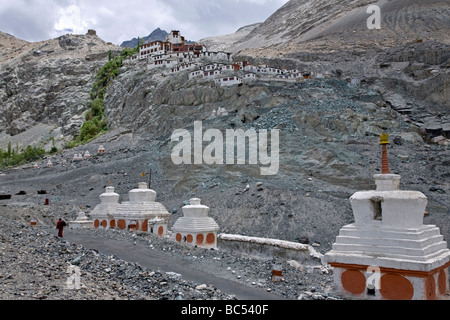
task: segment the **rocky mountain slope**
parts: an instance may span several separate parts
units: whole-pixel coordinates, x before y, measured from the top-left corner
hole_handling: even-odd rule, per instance
[[[83,114],[87,109],[87,103],[90,98],[90,93],[96,72],[108,59],[109,51],[116,55],[121,49],[105,42],[95,35],[67,35],[54,39],[33,43],[24,42],[2,33],[0,39],[2,53],[0,64],[0,131],[1,137],[0,148],[5,149],[8,142],[18,143],[21,148],[26,146],[22,140],[35,144],[54,137],[63,144],[65,139],[69,140],[70,136],[77,133],[84,120]],[[33,130],[23,139],[17,139],[13,137],[28,130]]]
[[[448,136],[450,114],[449,101],[449,82],[450,50],[448,37],[450,13],[447,1],[434,0],[425,2],[409,0],[393,1],[317,1],[291,0],[265,21],[252,30],[248,35],[229,45],[229,50],[235,52],[237,59],[251,61],[255,63],[267,63],[274,66],[312,70],[318,72],[335,72],[346,78],[360,79],[370,88],[381,92],[393,108],[410,117],[414,123],[436,135],[443,134]],[[381,13],[381,30],[371,30],[367,29],[367,20],[373,12],[367,13],[368,6],[373,4],[379,6]]]
[[[4,33],[0,31],[0,63],[2,63],[11,59],[14,57],[28,46],[30,45],[29,43],[23,40],[18,39],[11,35]]]
[[[448,2],[443,0],[420,1],[414,0],[403,0],[395,1],[383,0],[379,1],[369,0],[322,1],[304,0],[291,0],[245,37],[237,42],[230,48],[235,52],[244,51],[243,54],[256,53],[258,48],[264,48],[264,56],[284,54],[288,52],[308,51],[307,52],[346,50],[356,51],[375,50],[408,44],[419,39],[426,41],[436,41],[449,44],[447,35],[449,11]],[[373,12],[367,13],[368,5],[377,5],[381,11],[381,30],[368,30],[367,21]]]
[[[381,92],[385,99],[393,108],[411,119],[414,124],[435,136],[443,135],[449,137],[450,110],[449,79],[450,53],[450,44],[446,35],[449,31],[450,17],[448,2],[440,0],[426,1],[403,0],[399,1],[357,1],[353,0],[341,1],[321,1],[291,0],[278,10],[265,21],[252,27],[246,35],[240,31],[232,35],[207,39],[208,43],[224,41],[228,50],[234,52],[236,60],[249,60],[254,64],[265,63],[276,67],[334,73],[344,79],[358,78],[369,88]],[[376,5],[380,8],[381,18],[381,30],[371,30],[367,29],[367,20],[374,12],[367,12],[369,5]]]

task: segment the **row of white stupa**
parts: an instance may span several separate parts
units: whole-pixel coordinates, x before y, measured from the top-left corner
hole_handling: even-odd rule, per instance
[[[81,213],[75,222],[73,221],[68,225],[75,228],[85,226],[89,227],[109,229],[110,228],[117,228],[123,230],[133,230],[154,233],[161,237],[168,236],[168,223],[171,215],[162,204],[156,201],[156,192],[148,188],[148,184],[144,182],[140,182],[138,188],[129,191],[129,201],[121,203],[119,203],[119,194],[114,192],[114,187],[106,187],[106,192],[100,195],[100,202],[89,215],[92,220],[88,220],[85,215]],[[207,248],[213,248],[217,247],[217,234],[220,228],[212,218],[208,217],[209,207],[200,204],[200,199],[195,198],[190,200],[190,204],[182,208],[184,216],[177,220],[172,229],[172,236],[176,241]]]
[[[80,153],[81,154],[74,154],[72,161],[80,161],[88,159],[92,158],[91,157],[91,155],[89,151],[85,151],[84,155]],[[97,154],[100,155],[105,154],[106,151],[103,145],[100,145],[97,151]],[[46,163],[46,167],[53,167],[53,163],[50,158]],[[33,166],[34,169],[39,169],[39,165],[36,163],[34,163]],[[64,159],[61,164],[63,165],[63,166],[67,164],[67,160]]]
[[[86,151],[85,152],[83,156],[80,152],[80,154],[74,154],[73,161],[81,161],[84,159],[90,159],[91,157],[91,155],[89,151],[88,150]],[[100,145],[96,153],[100,155],[105,153],[106,151],[103,145]]]

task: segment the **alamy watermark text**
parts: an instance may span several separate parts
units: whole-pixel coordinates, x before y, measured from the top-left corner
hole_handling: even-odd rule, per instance
[[[280,132],[276,129],[270,130],[270,141],[269,143],[268,130],[261,130],[249,129],[245,131],[241,129],[226,129],[225,139],[223,133],[217,129],[209,129],[203,132],[203,125],[201,121],[196,121],[194,124],[194,129],[193,138],[189,131],[185,129],[178,129],[173,132],[171,139],[172,142],[178,142],[172,150],[171,157],[174,164],[179,165],[183,164],[187,165],[194,164],[221,165],[225,164],[230,165],[255,165],[259,164],[267,167],[261,167],[260,170],[262,176],[275,175],[279,172],[279,146]],[[205,148],[203,142],[210,142]]]

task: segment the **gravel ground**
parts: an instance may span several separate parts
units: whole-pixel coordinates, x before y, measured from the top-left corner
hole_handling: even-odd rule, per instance
[[[113,255],[109,256],[57,237],[57,230],[52,226],[44,225],[33,227],[9,214],[14,210],[2,205],[0,212],[0,299],[7,300],[176,300],[236,300],[235,296],[222,292],[209,283],[195,283],[184,280],[180,274],[151,270],[139,264],[124,261]],[[136,246],[150,250],[156,250],[167,255],[183,259],[192,268],[214,274],[219,277],[271,292],[289,300],[327,300],[341,299],[333,291],[332,270],[324,267],[300,265],[278,258],[258,258],[242,255],[236,252],[190,248],[167,239],[163,239],[151,234],[127,232],[116,230],[70,230],[76,233],[87,233],[105,241],[112,239],[132,243]],[[283,280],[273,283],[271,274],[273,265],[281,265],[283,269]],[[77,269],[81,279],[79,288],[70,288],[67,283],[68,279],[75,279]],[[74,286],[78,283],[68,281]]]

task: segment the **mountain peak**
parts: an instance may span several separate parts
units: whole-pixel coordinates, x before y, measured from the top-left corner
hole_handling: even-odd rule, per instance
[[[158,27],[158,28],[151,32],[148,36],[141,38],[144,42],[163,41],[165,41],[166,37],[169,33],[165,31]],[[132,40],[126,41],[125,41],[120,45],[121,47],[134,48],[138,45],[138,38],[133,38]]]

